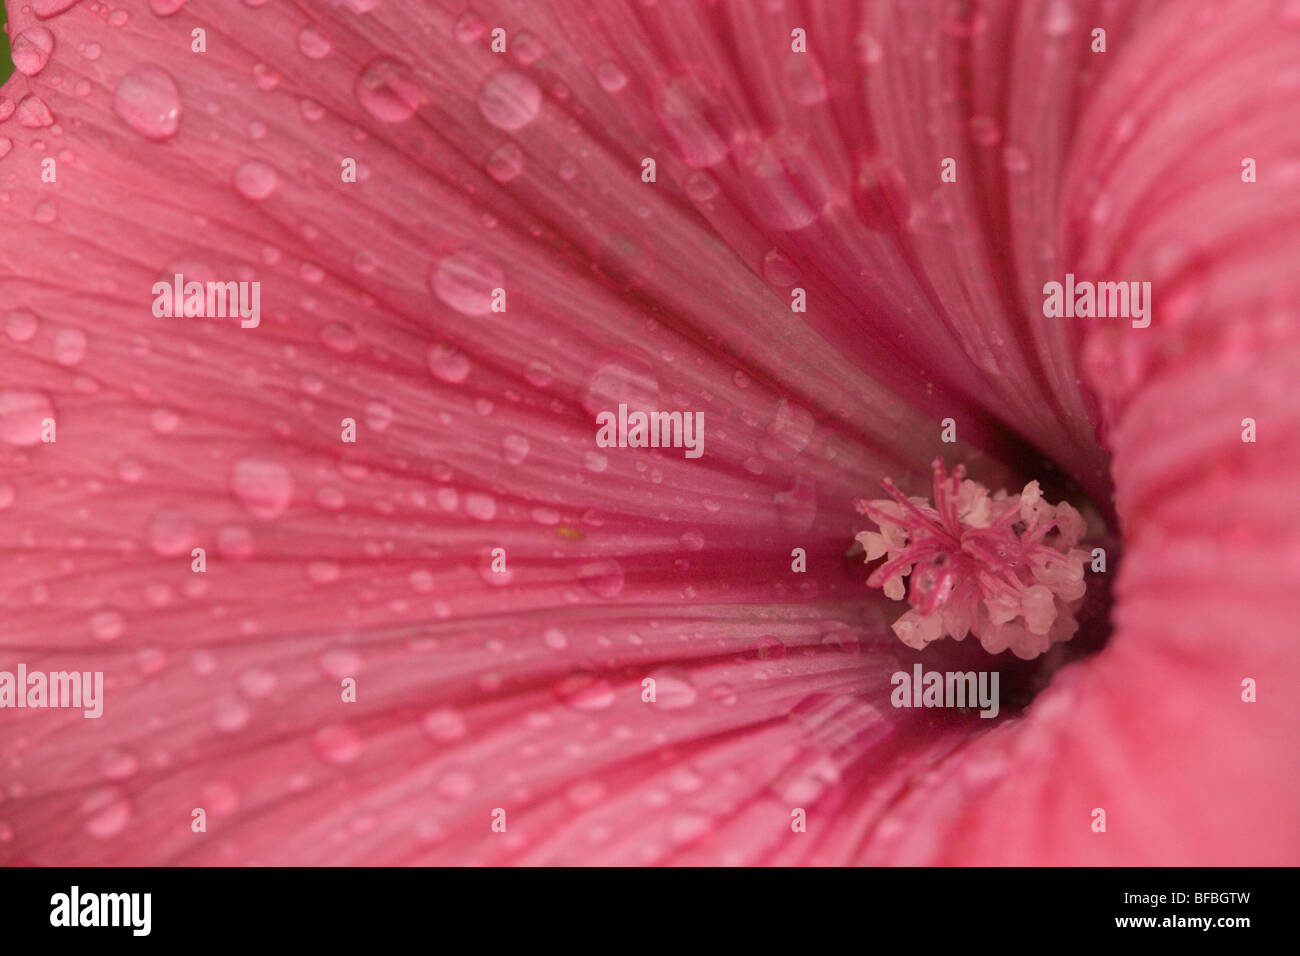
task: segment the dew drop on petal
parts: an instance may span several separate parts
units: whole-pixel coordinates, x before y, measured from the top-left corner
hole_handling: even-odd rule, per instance
[[[625,581],[623,569],[617,561],[611,558],[587,563],[580,566],[577,572],[578,581],[592,594],[605,599],[615,598],[622,592]]]
[[[362,67],[358,74],[354,87],[355,96],[364,109],[377,119],[391,123],[401,122],[411,117],[424,100],[424,93],[409,67],[393,57],[381,56],[370,61]]]
[[[530,443],[526,436],[518,434],[505,435],[502,441],[502,457],[508,464],[515,465],[522,463],[528,456],[530,449]]]
[[[274,168],[263,162],[254,160],[242,164],[236,171],[234,177],[234,187],[241,195],[250,200],[259,201],[271,195],[278,183],[278,176]]]
[[[471,361],[459,350],[446,344],[435,344],[430,346],[427,357],[428,366],[433,375],[443,381],[452,384],[463,382],[468,376],[471,370]]]
[[[31,7],[36,16],[45,19],[53,17],[66,11],[81,0],[32,0]]]
[[[150,0],[150,9],[156,16],[163,17],[172,15],[179,11],[185,4],[187,0]]]
[[[504,273],[496,262],[482,254],[465,250],[443,257],[431,266],[429,274],[429,285],[440,300],[457,311],[467,315],[482,315],[491,312],[493,289],[504,287]]]
[[[15,69],[29,77],[40,73],[47,65],[54,47],[54,35],[46,28],[38,26],[25,29],[12,39],[11,56]]]
[[[80,363],[84,358],[87,352],[87,340],[85,335],[80,329],[62,329],[54,336],[53,351],[55,362],[66,367],[72,367]]]
[[[35,95],[28,95],[18,102],[15,112],[19,124],[27,128],[43,128],[53,125],[54,118],[47,104],[39,97]]]
[[[508,142],[496,148],[489,156],[485,163],[485,168],[489,175],[498,182],[504,183],[513,180],[523,171],[525,163],[522,151],[516,143]]]
[[[612,706],[615,700],[614,688],[603,678],[587,672],[577,672],[565,678],[555,685],[554,692],[559,699],[573,709],[586,712],[603,710]]]
[[[357,349],[358,337],[356,332],[351,326],[338,322],[331,322],[322,327],[320,334],[322,342],[333,351],[343,354],[349,354]]]
[[[236,498],[255,517],[270,519],[282,514],[288,507],[292,494],[292,480],[288,469],[280,463],[254,458],[244,458],[236,463],[231,474],[231,489]]]
[[[332,49],[332,42],[329,36],[320,28],[313,25],[308,25],[303,27],[298,36],[298,49],[307,59],[318,60],[328,56]]]
[[[515,130],[527,125],[538,115],[541,103],[541,92],[535,81],[524,73],[510,69],[502,69],[491,75],[485,82],[479,92],[478,105],[480,112],[488,122],[500,129]]]
[[[346,724],[334,724],[322,727],[316,731],[313,742],[314,748],[319,757],[329,763],[341,766],[353,763],[360,757],[362,750],[362,740],[357,730]]]
[[[606,92],[611,94],[619,92],[627,85],[628,79],[627,75],[616,63],[606,61],[600,64],[596,70],[596,77],[600,85]]]
[[[113,611],[100,611],[91,615],[88,624],[92,636],[97,640],[106,642],[117,639],[125,630],[125,621],[120,613]]]
[[[0,389],[0,439],[11,445],[22,446],[32,446],[42,443],[43,419],[55,417],[53,408],[46,393],[25,389]]]
[[[183,514],[172,511],[159,511],[154,515],[149,528],[149,537],[151,546],[156,554],[165,557],[176,557],[190,552],[194,546],[197,535],[194,523]]]
[[[655,690],[656,698],[654,706],[666,710],[683,709],[694,704],[698,696],[698,690],[685,674],[674,670],[660,670],[650,675],[655,681]]]
[[[132,818],[133,812],[130,802],[122,790],[115,786],[108,786],[91,791],[82,802],[81,809],[85,817],[84,828],[88,834],[99,839],[110,839],[119,835],[124,831]]]
[[[441,708],[430,712],[423,719],[422,724],[426,733],[435,740],[442,742],[449,742],[463,738],[467,730],[466,723],[462,715],[456,711],[449,708]]]
[[[182,111],[179,93],[174,81],[170,75],[157,67],[145,66],[127,73],[119,82],[114,94],[113,111],[134,131],[149,140],[160,141],[168,139],[178,131]]]

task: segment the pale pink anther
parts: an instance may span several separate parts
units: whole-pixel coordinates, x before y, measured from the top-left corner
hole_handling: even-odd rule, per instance
[[[881,530],[858,533],[869,563],[883,556],[887,559],[866,580],[896,600],[904,598],[903,577],[911,577],[907,598],[911,608],[892,625],[895,632],[906,645],[919,649],[946,635],[959,641],[972,632],[990,654],[1009,649],[1019,658],[1034,659],[1053,644],[1071,639],[1078,627],[1075,615],[1085,593],[1083,563],[1090,553],[1076,546],[1086,531],[1084,520],[1068,502],[1053,506],[1044,501],[1036,481],[1028,483],[1019,495],[993,494],[977,482],[965,479],[965,468],[959,464],[949,476],[940,457],[933,462],[934,506],[922,498],[906,498],[888,478],[880,482],[892,498],[856,502],[856,510],[872,519]]]

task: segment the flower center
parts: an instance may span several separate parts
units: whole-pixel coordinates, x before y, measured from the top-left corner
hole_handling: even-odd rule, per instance
[[[933,502],[904,495],[888,478],[881,483],[890,498],[854,502],[858,512],[873,520],[879,530],[858,533],[868,563],[885,558],[866,581],[897,601],[906,598],[910,607],[892,626],[902,643],[919,650],[946,636],[959,641],[973,633],[987,652],[995,654],[1008,650],[1023,661],[1036,659],[1056,644],[1069,641],[1079,629],[1077,616],[1087,589],[1084,566],[1094,555],[1078,546],[1088,529],[1080,513],[1066,501],[1053,505],[1044,500],[1037,481],[1030,481],[1019,493],[993,492],[965,476],[965,468],[959,464],[949,476],[940,457],[933,462]]]

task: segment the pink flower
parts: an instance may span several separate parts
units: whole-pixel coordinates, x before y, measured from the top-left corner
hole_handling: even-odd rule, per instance
[[[1115,4],[558,3],[449,5],[362,0],[314,4],[29,0],[8,6],[16,67],[0,98],[0,329],[0,672],[103,672],[102,717],[58,707],[0,709],[0,863],[1298,863],[1295,622],[1300,619],[1300,443],[1296,109],[1300,30],[1294,2]],[[891,475],[903,500],[926,493],[940,453],[970,480],[920,512],[954,537],[958,575],[921,553],[908,648],[889,627],[897,606],[863,584],[854,503]],[[925,668],[1001,671],[1001,717],[893,708],[890,673]],[[1152,282],[1151,323],[1044,316],[1042,287],[1065,276]],[[701,412],[706,451],[597,446],[595,416],[620,410]],[[922,526],[893,498],[865,552],[906,557]],[[1004,592],[991,583],[981,528],[1037,563]],[[225,317],[212,317],[184,283],[233,290]]]

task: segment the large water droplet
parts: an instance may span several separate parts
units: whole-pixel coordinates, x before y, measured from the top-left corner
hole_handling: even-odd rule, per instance
[[[161,141],[173,136],[178,131],[181,115],[181,104],[178,90],[171,76],[157,67],[146,66],[126,74],[119,83],[114,94],[114,112],[133,130],[150,140]]]
[[[479,91],[478,104],[481,113],[492,125],[505,130],[516,130],[528,124],[538,115],[541,103],[541,92],[535,81],[524,73],[509,69],[502,69],[490,76]]]
[[[54,47],[54,35],[46,28],[37,26],[29,28],[19,33],[13,40],[11,50],[13,64],[18,71],[28,76],[33,76],[41,72],[47,64]]]
[[[150,0],[150,6],[151,12],[160,17],[164,17],[172,15],[179,11],[185,4],[187,0]]]

